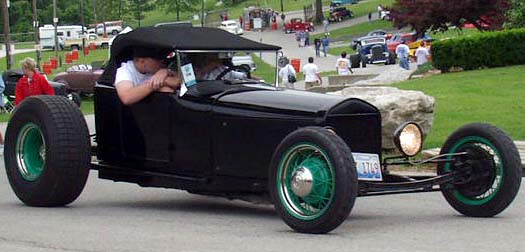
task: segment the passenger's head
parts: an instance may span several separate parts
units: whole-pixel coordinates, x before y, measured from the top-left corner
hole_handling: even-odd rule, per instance
[[[25,75],[31,78],[36,71],[37,64],[36,64],[35,60],[29,57],[26,57],[25,59],[20,62],[21,67]]]
[[[309,63],[313,63],[314,62],[314,58],[313,57],[309,57],[308,60]]]
[[[341,54],[341,58],[346,58],[347,54],[344,50]]]
[[[165,66],[163,60],[167,59],[166,58],[166,53],[161,51],[150,48],[140,47],[136,47],[133,51],[133,60],[136,68],[142,73],[146,73],[153,74]]]
[[[426,46],[426,42],[424,41],[422,41],[420,45],[422,46],[420,47],[425,47]]]

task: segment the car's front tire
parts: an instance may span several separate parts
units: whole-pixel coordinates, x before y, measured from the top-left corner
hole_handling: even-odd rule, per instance
[[[9,182],[13,190],[19,199],[27,205],[49,207],[66,205],[72,202],[79,196],[85,185],[89,173],[90,153],[90,143],[87,125],[79,109],[64,97],[60,96],[33,96],[27,98],[15,109],[7,127],[4,154],[6,171]]]
[[[284,138],[275,151],[273,155],[270,168],[269,183],[270,193],[276,210],[280,216],[290,227],[299,232],[306,233],[327,233],[339,226],[347,217],[353,207],[357,193],[357,177],[355,165],[350,149],[342,139],[330,130],[320,127],[305,127],[294,131]]]
[[[467,153],[467,155],[459,156],[453,159],[449,157],[448,162],[442,163],[438,166],[438,174],[445,174],[450,172],[466,170],[460,178],[453,182],[441,186],[442,193],[449,204],[459,212],[467,216],[480,217],[490,217],[498,214],[508,207],[518,193],[521,181],[522,171],[518,150],[510,138],[501,130],[488,124],[474,123],[462,127],[454,132],[447,140],[441,150],[441,154],[450,153]]]

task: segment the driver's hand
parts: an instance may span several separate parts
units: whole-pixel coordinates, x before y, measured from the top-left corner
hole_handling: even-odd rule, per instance
[[[150,80],[152,83],[151,82],[152,87],[156,90],[164,85],[164,82],[167,77],[168,77],[169,73],[168,69],[160,69],[154,74]]]

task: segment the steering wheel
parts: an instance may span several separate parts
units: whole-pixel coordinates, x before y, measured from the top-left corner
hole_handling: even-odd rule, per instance
[[[228,73],[232,71],[244,72],[249,80],[251,77],[250,69],[246,69],[248,68],[244,66],[227,66],[227,68],[220,73],[216,78],[216,80],[220,80]]]

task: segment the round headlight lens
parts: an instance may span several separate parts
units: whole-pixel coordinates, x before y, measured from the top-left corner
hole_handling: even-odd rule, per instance
[[[394,139],[397,147],[404,154],[408,156],[413,156],[417,154],[421,150],[423,141],[423,135],[421,129],[415,122],[410,122],[403,125],[396,130]]]

